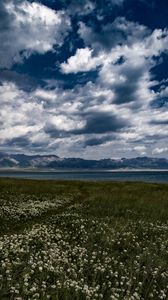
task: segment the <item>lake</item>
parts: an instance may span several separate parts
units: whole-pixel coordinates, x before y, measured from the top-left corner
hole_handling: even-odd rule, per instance
[[[41,171],[19,170],[0,170],[0,177],[22,178],[29,179],[39,179],[62,180],[84,180],[91,181],[89,180],[100,181],[138,181],[149,182],[164,183],[168,183],[168,170],[150,170],[126,171],[114,170],[116,171],[108,170],[62,170],[51,171]]]

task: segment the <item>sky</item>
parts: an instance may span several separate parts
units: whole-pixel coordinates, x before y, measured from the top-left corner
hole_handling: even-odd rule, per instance
[[[79,157],[87,159],[115,158],[144,156],[168,158],[168,0],[43,0],[39,1],[11,0],[0,1],[0,151],[9,153],[42,154],[53,154],[63,157]]]

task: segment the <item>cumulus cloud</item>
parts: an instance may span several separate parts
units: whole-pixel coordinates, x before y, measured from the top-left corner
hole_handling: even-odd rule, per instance
[[[1,104],[0,117],[1,122],[0,129],[0,140],[2,145],[5,141],[14,140],[18,143],[20,138],[24,136],[25,140],[40,131],[41,127],[41,122],[42,106],[38,104],[32,99],[30,95],[23,91],[18,89],[16,85],[8,82],[4,82],[0,87]]]
[[[61,64],[61,68],[62,72],[66,74],[71,73],[75,73],[89,71],[96,68],[99,63],[100,65],[100,58],[92,57],[92,54],[93,50],[92,50],[87,47],[85,48],[78,49],[74,56],[71,56],[68,60],[68,61]]]
[[[146,27],[137,23],[128,21],[123,17],[117,17],[113,22],[102,26],[100,31],[99,32],[95,31],[92,27],[87,26],[85,23],[81,22],[79,24],[79,28],[78,32],[80,36],[84,41],[87,46],[91,47],[97,51],[103,50],[110,51],[114,46],[125,44],[130,45],[136,41],[142,40],[145,37],[150,33],[150,30]]]
[[[39,3],[33,2],[31,3],[27,1],[14,1],[6,1],[0,6],[2,19],[1,20],[1,26],[0,37],[1,41],[0,56],[0,66],[9,68],[13,64],[19,61],[24,57],[28,57],[32,52],[43,54],[48,51],[52,51],[54,46],[54,45],[59,46],[62,44],[65,36],[70,27],[70,23],[69,19],[64,12],[60,11],[57,12]]]
[[[70,57],[67,61],[61,64],[62,73],[75,73],[85,71],[89,71],[96,68],[99,68],[97,82],[104,89],[111,91],[112,96],[110,101],[119,105],[123,104],[132,105],[132,108],[139,109],[140,106],[147,105],[156,99],[157,95],[153,92],[151,88],[154,84],[150,70],[156,63],[155,58],[164,52],[166,53],[168,49],[168,31],[166,30],[157,29],[152,32],[143,25],[128,21],[122,17],[118,17],[113,23],[103,26],[100,33],[94,32],[92,28],[80,22],[80,28],[78,32],[83,39],[86,45],[86,48],[78,49],[74,55]]]
[[[122,156],[126,153],[129,157],[129,152],[135,155],[144,153],[146,150],[148,154],[157,148],[165,148],[167,141],[167,126],[164,131],[162,124],[156,126],[149,123],[154,119],[162,119],[166,118],[166,111],[154,110],[149,106],[135,111],[132,107],[128,107],[124,104],[120,105],[110,103],[112,95],[97,84],[88,83],[83,87],[78,86],[70,90],[62,90],[62,88],[58,88],[48,91],[44,88],[38,88],[34,91],[28,92],[21,90],[14,84],[5,81],[0,87],[1,104],[0,119],[0,141],[1,149],[11,148],[18,152],[43,152],[45,148],[50,153],[56,150],[57,154],[61,156],[79,156],[79,152],[86,157],[96,156],[98,158],[105,157]],[[143,144],[148,145],[147,149],[143,148]]]
[[[19,74],[12,70],[3,70],[0,75],[0,96],[1,100],[0,121],[0,144],[2,149],[12,148],[16,151],[52,152],[62,156],[79,156],[89,158],[117,157],[143,155],[160,155],[167,153],[167,138],[168,124],[167,105],[168,90],[166,86],[166,80],[159,81],[154,78],[151,70],[157,63],[161,53],[167,53],[168,47],[168,29],[149,30],[146,26],[131,22],[122,17],[118,17],[111,23],[103,22],[97,31],[90,21],[85,24],[86,16],[78,11],[80,6],[89,4],[88,15],[94,11],[95,5],[90,5],[91,1],[81,1],[73,15],[68,8],[66,13],[62,11],[55,11],[37,2],[15,1],[10,0],[1,5],[2,16],[0,20],[2,44],[0,51],[0,65],[9,68],[15,62],[19,62],[22,58],[34,52],[42,54],[48,51],[54,51],[55,47],[63,44],[70,23],[68,15],[75,19],[75,14],[79,15],[80,22],[76,21],[79,26],[75,33],[78,38],[74,54],[66,58],[63,54],[58,72],[54,74],[52,79],[44,78],[43,85],[35,86],[27,75]],[[58,84],[56,74],[66,81],[82,76],[82,72],[89,75],[92,70],[96,70],[97,77],[92,81],[80,82],[70,88],[63,88],[63,85]],[[160,83],[160,88],[156,90],[153,87]],[[115,0],[110,1],[115,4]]]
[[[15,147],[20,147],[24,148],[25,144],[29,141],[30,145],[43,143],[48,143],[48,147],[50,147],[55,139],[68,139],[73,136],[81,136],[82,140],[84,135],[98,133],[103,134],[107,132],[118,132],[123,127],[127,126],[127,121],[114,113],[114,112],[109,113],[106,106],[106,99],[104,99],[104,103],[98,105],[97,95],[98,91],[95,91],[95,86],[91,84],[87,86],[85,91],[81,88],[76,88],[73,90],[67,90],[66,92],[60,89],[53,90],[48,93],[46,89],[38,89],[30,93],[18,89],[16,85],[5,81],[0,87],[1,102],[2,108],[0,112],[0,118],[1,122],[0,127],[0,134],[1,146],[6,143],[15,145]],[[89,109],[87,103],[91,96]]]

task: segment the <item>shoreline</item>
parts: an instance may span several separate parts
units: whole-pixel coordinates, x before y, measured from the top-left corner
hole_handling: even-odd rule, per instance
[[[100,173],[117,172],[158,172],[168,172],[168,169],[151,169],[147,168],[135,169],[131,168],[133,169],[127,168],[129,169],[124,168],[126,169],[91,169],[73,168],[66,168],[48,169],[29,168],[0,168],[0,173],[11,173],[15,172],[22,173],[28,173],[32,172],[37,173],[97,173],[102,172]]]

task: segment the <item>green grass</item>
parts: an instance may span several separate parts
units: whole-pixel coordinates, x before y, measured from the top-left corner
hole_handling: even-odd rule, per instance
[[[0,185],[0,299],[54,299],[58,300],[107,299],[135,300],[140,299],[168,299],[168,185],[164,184],[96,182],[22,180],[0,178]]]

